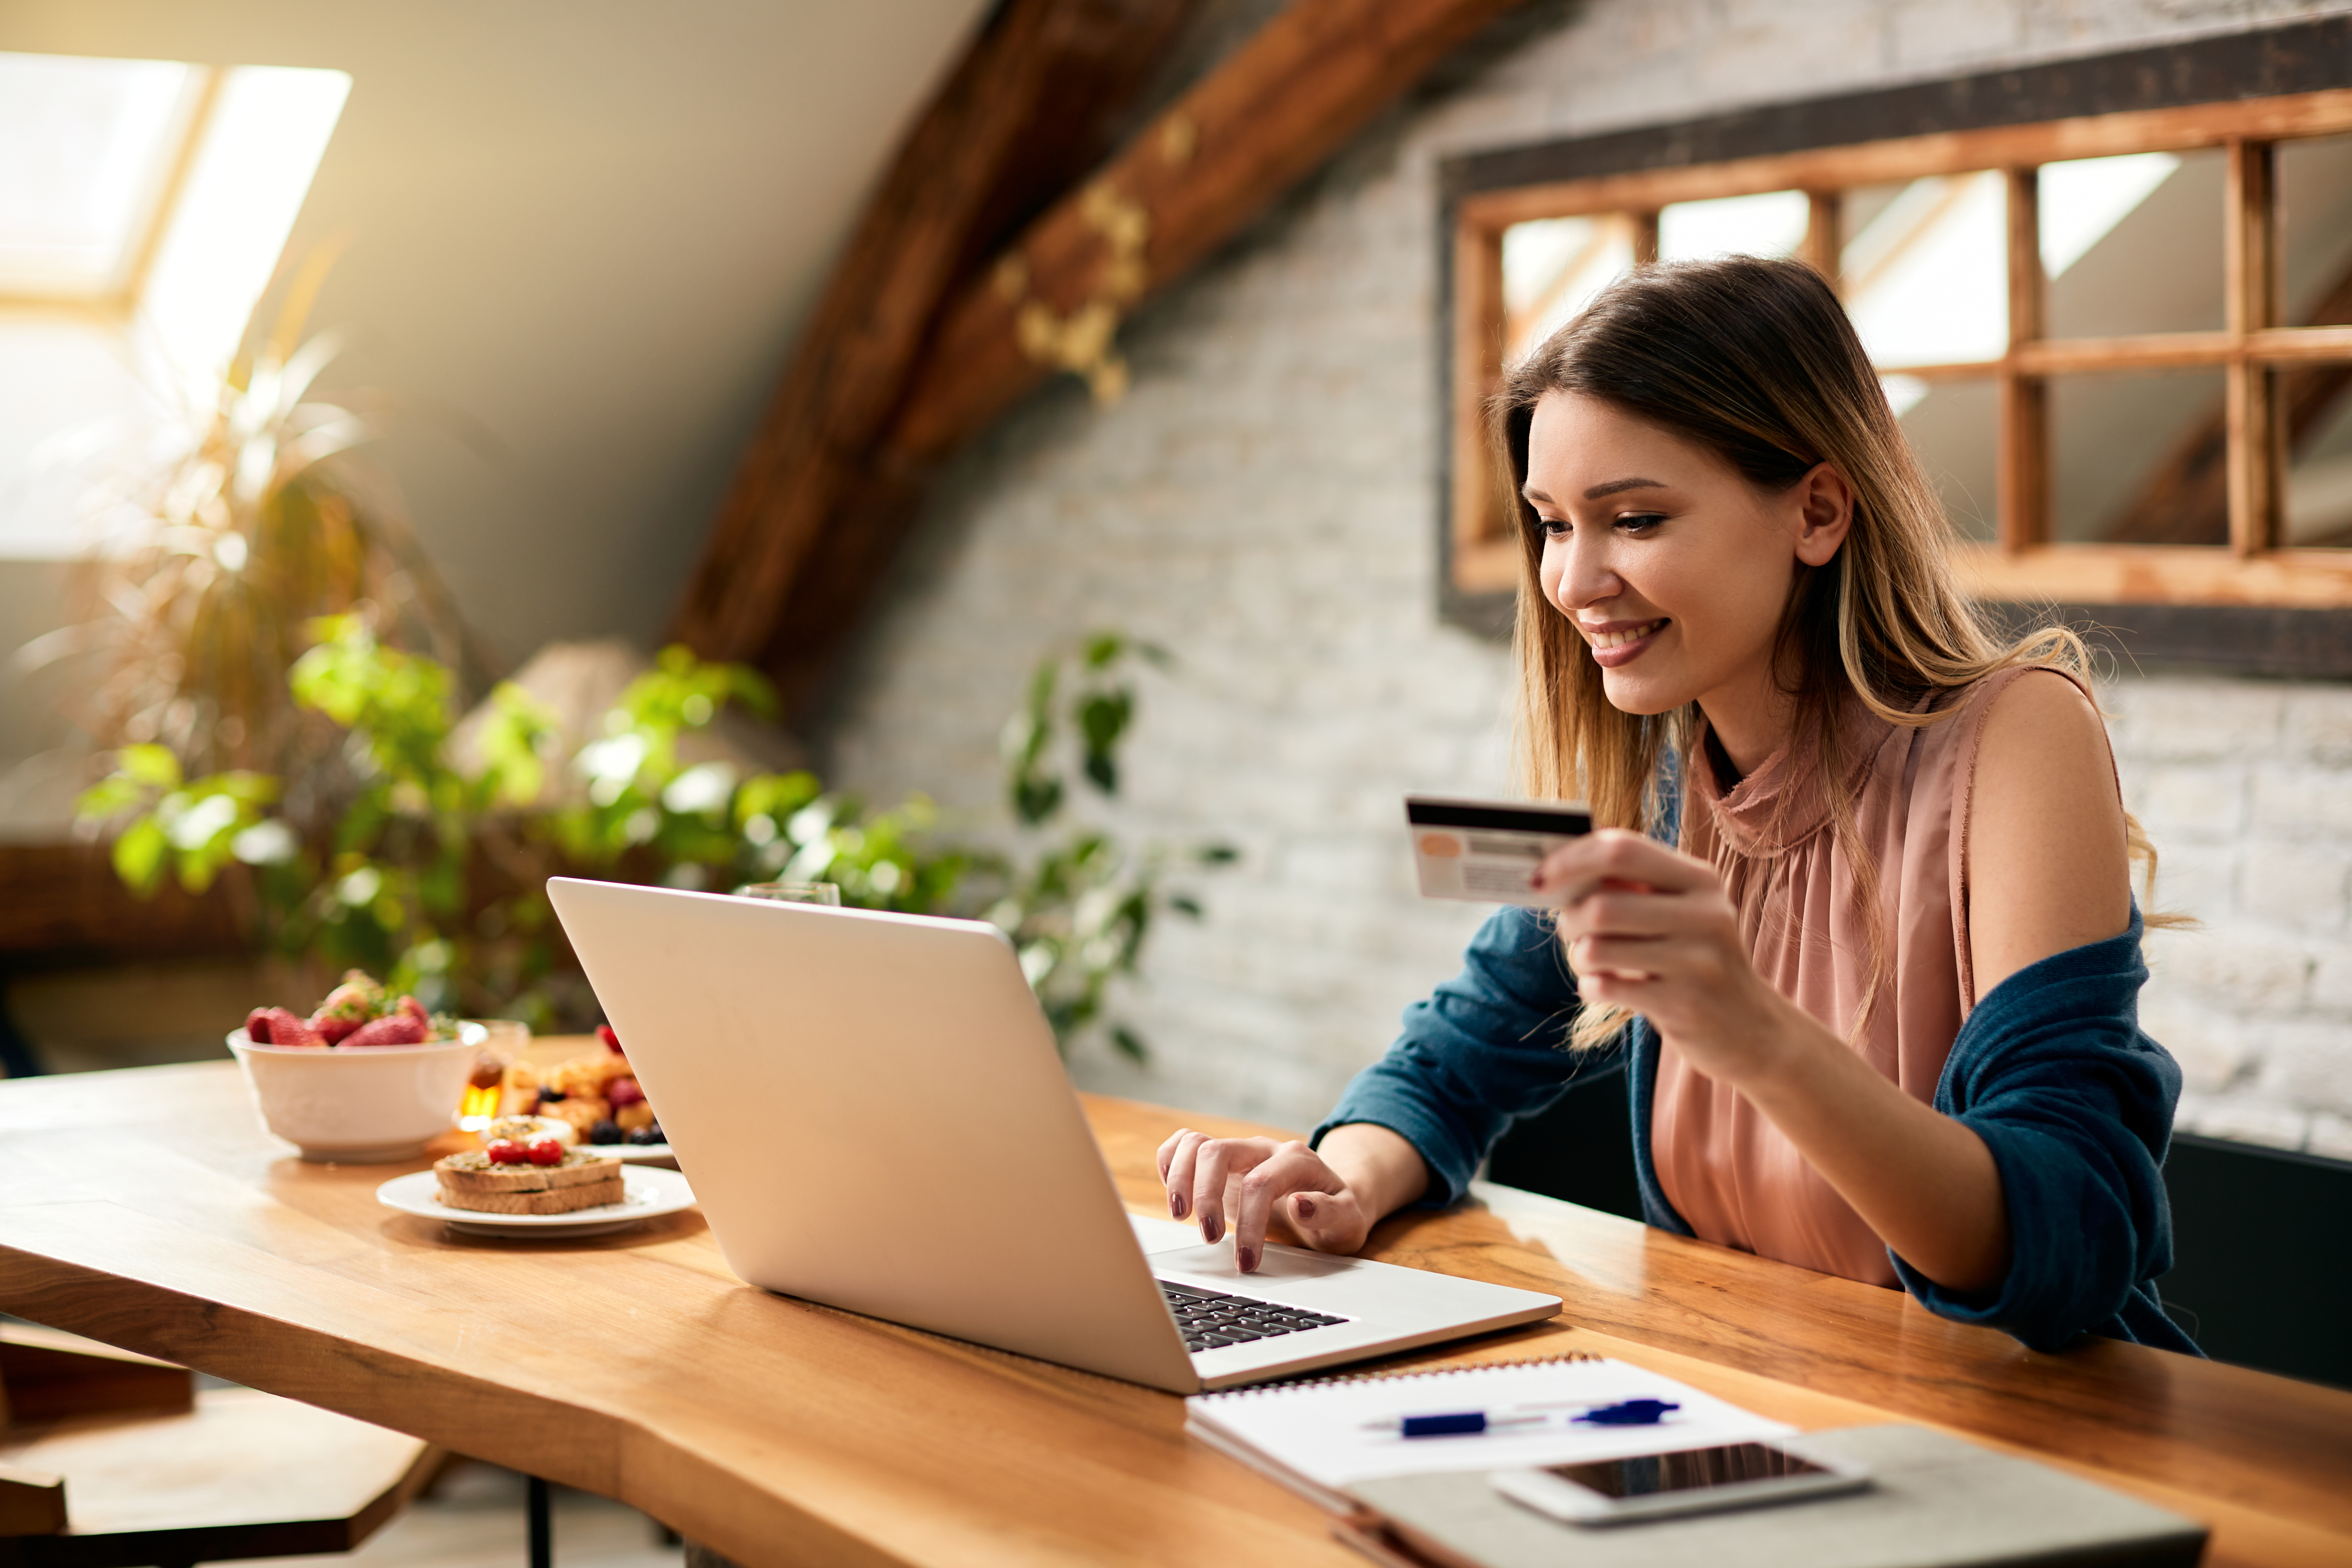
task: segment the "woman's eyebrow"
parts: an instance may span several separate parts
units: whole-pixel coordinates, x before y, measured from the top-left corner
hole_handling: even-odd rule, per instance
[[[1666,488],[1662,482],[1644,478],[1628,478],[1591,487],[1583,492],[1584,499],[1591,500],[1628,490],[1648,488]]]

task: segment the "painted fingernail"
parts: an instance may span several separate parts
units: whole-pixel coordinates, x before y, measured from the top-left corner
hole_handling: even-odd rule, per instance
[[[1315,1205],[1311,1199],[1301,1197],[1297,1202],[1296,1210],[1298,1216],[1304,1219],[1311,1219],[1316,1213]]]
[[[1212,1215],[1204,1217],[1201,1223],[1204,1238],[1209,1242],[1213,1243],[1222,1239],[1223,1230],[1221,1222],[1218,1216]]]
[[[1171,1192],[1169,1195],[1169,1204],[1171,1215],[1175,1218],[1181,1220],[1185,1216],[1186,1205],[1183,1195],[1180,1193]]]
[[[1244,1272],[1255,1271],[1257,1262],[1257,1254],[1253,1248],[1240,1248],[1237,1253],[1237,1260],[1240,1270]]]

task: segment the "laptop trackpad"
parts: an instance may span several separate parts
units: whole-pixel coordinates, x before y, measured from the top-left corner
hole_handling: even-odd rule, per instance
[[[1155,1274],[1179,1274],[1203,1281],[1221,1279],[1246,1296],[1252,1280],[1265,1285],[1277,1279],[1323,1279],[1365,1268],[1358,1258],[1335,1258],[1292,1246],[1270,1243],[1254,1272],[1245,1275],[1233,1261],[1233,1236],[1209,1247],[1201,1243],[1200,1229],[1171,1220],[1155,1220],[1130,1213],[1126,1221],[1136,1227],[1136,1241],[1143,1245]]]
[[[1200,1232],[1194,1225],[1171,1220],[1130,1214],[1127,1217],[1142,1250],[1148,1255],[1199,1247],[1201,1243]]]
[[[1223,1243],[1151,1254],[1148,1260],[1156,1272],[1249,1295],[1253,1288],[1269,1289],[1277,1282],[1318,1279],[1364,1269],[1360,1260],[1350,1258],[1328,1256],[1277,1245],[1268,1246],[1257,1269],[1244,1275],[1237,1267],[1230,1237]]]
[[[1269,1244],[1257,1271],[1244,1277],[1235,1266],[1232,1237],[1213,1245],[1203,1245],[1194,1225],[1129,1214],[1129,1220],[1139,1242],[1156,1269],[1224,1278],[1246,1284],[1247,1279],[1316,1279],[1344,1272],[1360,1264],[1358,1259],[1320,1254],[1278,1244]]]

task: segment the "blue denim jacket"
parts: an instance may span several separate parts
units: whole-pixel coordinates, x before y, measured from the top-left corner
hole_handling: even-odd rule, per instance
[[[1999,1327],[2035,1350],[2057,1349],[2082,1331],[2196,1354],[2196,1346],[2162,1311],[2152,1281],[2172,1267],[2168,1204],[2160,1173],[2180,1083],[2179,1067],[2137,1024],[2137,994],[2148,975],[2140,954],[2141,920],[2136,905],[2126,933],[2056,954],[2008,977],[1979,1001],[1954,1041],[1932,1104],[1978,1131],[1993,1155],[2004,1189],[2011,1241],[2010,1266],[1998,1290],[1968,1296],[1941,1288],[1889,1251],[1902,1285],[1933,1312],[1956,1321]],[[1488,1150],[1512,1121],[1547,1110],[1576,1079],[1627,1070],[1637,1174],[1649,1223],[1681,1235],[1693,1234],[1661,1190],[1649,1144],[1658,1037],[1637,1019],[1615,1049],[1572,1056],[1561,1048],[1577,1005],[1576,988],[1549,924],[1535,912],[1509,907],[1491,917],[1468,947],[1463,973],[1407,1009],[1402,1035],[1385,1057],[1356,1076],[1313,1141],[1344,1122],[1373,1122],[1395,1131],[1419,1150],[1430,1172],[1427,1205],[1456,1202]]]

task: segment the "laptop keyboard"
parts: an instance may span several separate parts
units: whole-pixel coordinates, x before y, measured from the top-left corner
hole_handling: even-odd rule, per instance
[[[1349,1320],[1160,1279],[1161,1289],[1190,1352],[1197,1352],[1343,1322]]]

